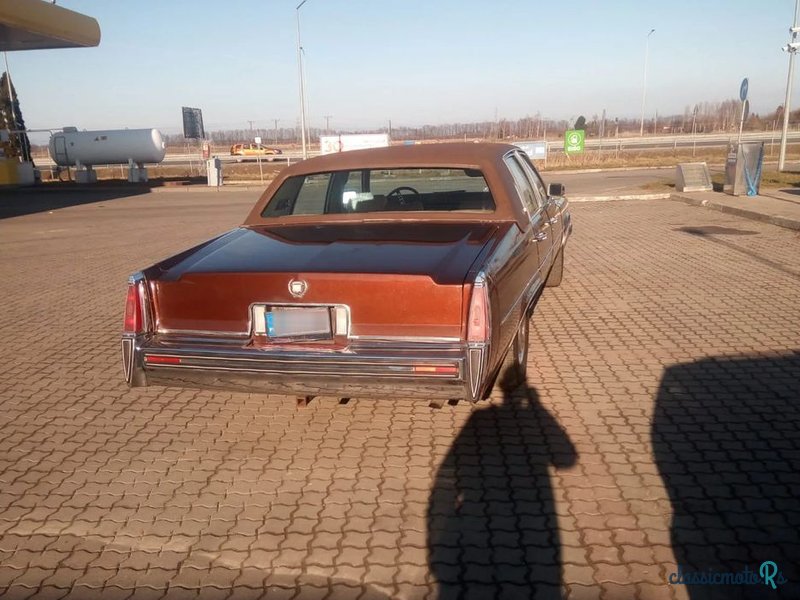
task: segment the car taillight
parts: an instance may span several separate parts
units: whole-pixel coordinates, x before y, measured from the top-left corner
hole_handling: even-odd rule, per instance
[[[485,276],[481,272],[476,278],[473,286],[468,316],[467,337],[467,342],[488,342],[490,337],[490,324],[489,305],[488,288]]]
[[[123,333],[138,333],[142,331],[144,322],[143,315],[143,309],[139,287],[139,283],[129,283],[128,288],[125,309]]]

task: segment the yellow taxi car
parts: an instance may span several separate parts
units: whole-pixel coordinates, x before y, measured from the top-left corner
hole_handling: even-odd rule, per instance
[[[280,149],[268,147],[261,144],[251,143],[253,144],[235,144],[231,146],[230,153],[233,156],[248,157],[257,157],[261,156],[268,157],[267,160],[272,161],[276,155],[283,154]]]

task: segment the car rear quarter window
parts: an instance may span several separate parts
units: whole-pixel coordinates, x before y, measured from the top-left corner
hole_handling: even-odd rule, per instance
[[[539,209],[539,204],[531,183],[525,173],[524,169],[515,156],[512,154],[505,157],[504,161],[510,172],[513,178],[517,192],[524,206],[530,215],[534,215]]]
[[[302,185],[299,190],[292,213],[296,215],[316,215],[324,213],[326,196],[331,176],[330,172],[321,174],[309,175],[305,177]]]
[[[541,178],[536,170],[525,155],[519,153],[518,158],[533,187],[534,192],[537,197],[539,204],[543,206],[546,202],[548,197],[547,191]]]

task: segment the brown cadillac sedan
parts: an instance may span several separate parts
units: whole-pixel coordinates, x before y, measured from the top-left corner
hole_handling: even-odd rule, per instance
[[[475,401],[487,396],[498,377],[513,384],[525,379],[529,320],[545,286],[558,285],[563,275],[564,247],[572,226],[562,185],[546,186],[524,152],[511,145],[455,143],[393,147],[333,154],[304,161],[284,170],[262,196],[241,226],[135,274],[129,280],[122,341],[123,372],[130,386],[163,385],[287,393],[299,396],[420,397],[433,401],[464,399]]]

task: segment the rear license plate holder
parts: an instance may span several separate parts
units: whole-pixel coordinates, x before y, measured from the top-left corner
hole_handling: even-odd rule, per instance
[[[264,309],[265,330],[269,340],[284,341],[302,340],[306,341],[332,340],[331,312],[329,307],[268,307]]]

